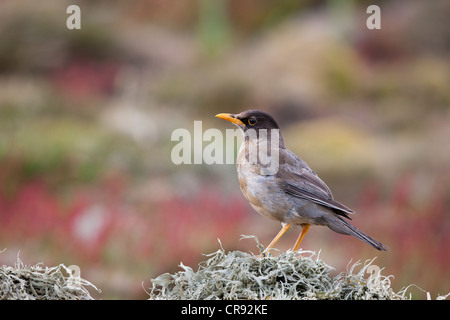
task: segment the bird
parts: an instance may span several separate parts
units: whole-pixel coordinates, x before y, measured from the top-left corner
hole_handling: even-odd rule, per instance
[[[231,122],[242,131],[244,138],[239,150],[236,163],[239,183],[241,191],[254,210],[263,216],[270,218],[281,223],[282,228],[262,253],[266,255],[293,224],[301,227],[301,231],[291,251],[297,251],[310,226],[325,226],[337,233],[356,237],[380,251],[386,251],[387,247],[381,243],[350,224],[350,215],[356,213],[351,209],[335,200],[329,188],[309,166],[305,161],[300,158],[286,147],[279,126],[272,116],[262,110],[247,110],[238,114],[224,113],[217,114],[216,117]],[[272,165],[268,164],[267,159],[272,159]],[[262,160],[262,155],[266,156],[266,163]]]

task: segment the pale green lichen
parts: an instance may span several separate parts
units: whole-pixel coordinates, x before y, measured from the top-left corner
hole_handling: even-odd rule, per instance
[[[374,258],[363,263],[357,262],[350,266],[347,271],[333,277],[329,274],[334,269],[319,258],[315,252],[309,251],[288,251],[277,256],[267,256],[259,257],[252,254],[239,251],[226,252],[222,247],[214,253],[206,255],[208,259],[200,263],[198,270],[194,271],[191,267],[180,264],[182,270],[174,274],[165,273],[151,280],[152,286],[149,293],[150,299],[340,299],[344,300],[395,299],[407,299],[405,289],[397,293],[391,288],[391,276],[383,276],[377,266],[373,265]],[[261,251],[262,247],[254,236]]]
[[[90,287],[99,292],[101,292],[93,284],[86,280],[81,278],[73,273],[73,269],[67,267],[63,264],[53,267],[46,267],[41,264],[31,266],[27,266],[18,258],[14,266],[6,266],[4,265],[0,267],[0,300],[93,300],[87,288]]]

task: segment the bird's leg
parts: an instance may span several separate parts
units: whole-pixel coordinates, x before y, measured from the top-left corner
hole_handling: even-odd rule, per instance
[[[263,254],[267,254],[276,243],[290,227],[290,224],[282,223],[282,228],[276,236],[271,242],[268,247],[264,250]]]
[[[310,224],[302,224],[302,230],[299,236],[292,249],[292,251],[297,251],[304,237],[308,231],[310,226]]]

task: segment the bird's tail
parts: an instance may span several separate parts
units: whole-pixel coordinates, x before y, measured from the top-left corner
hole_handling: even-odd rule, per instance
[[[377,249],[381,251],[387,251],[387,247],[378,241],[367,235],[352,225],[348,222],[339,217],[327,224],[329,228],[338,233],[347,235],[351,235],[363,241]]]

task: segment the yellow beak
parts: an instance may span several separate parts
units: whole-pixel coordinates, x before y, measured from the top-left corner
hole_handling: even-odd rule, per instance
[[[222,113],[215,115],[215,117],[217,117],[226,120],[238,125],[245,125],[242,121],[236,118],[234,114]]]

